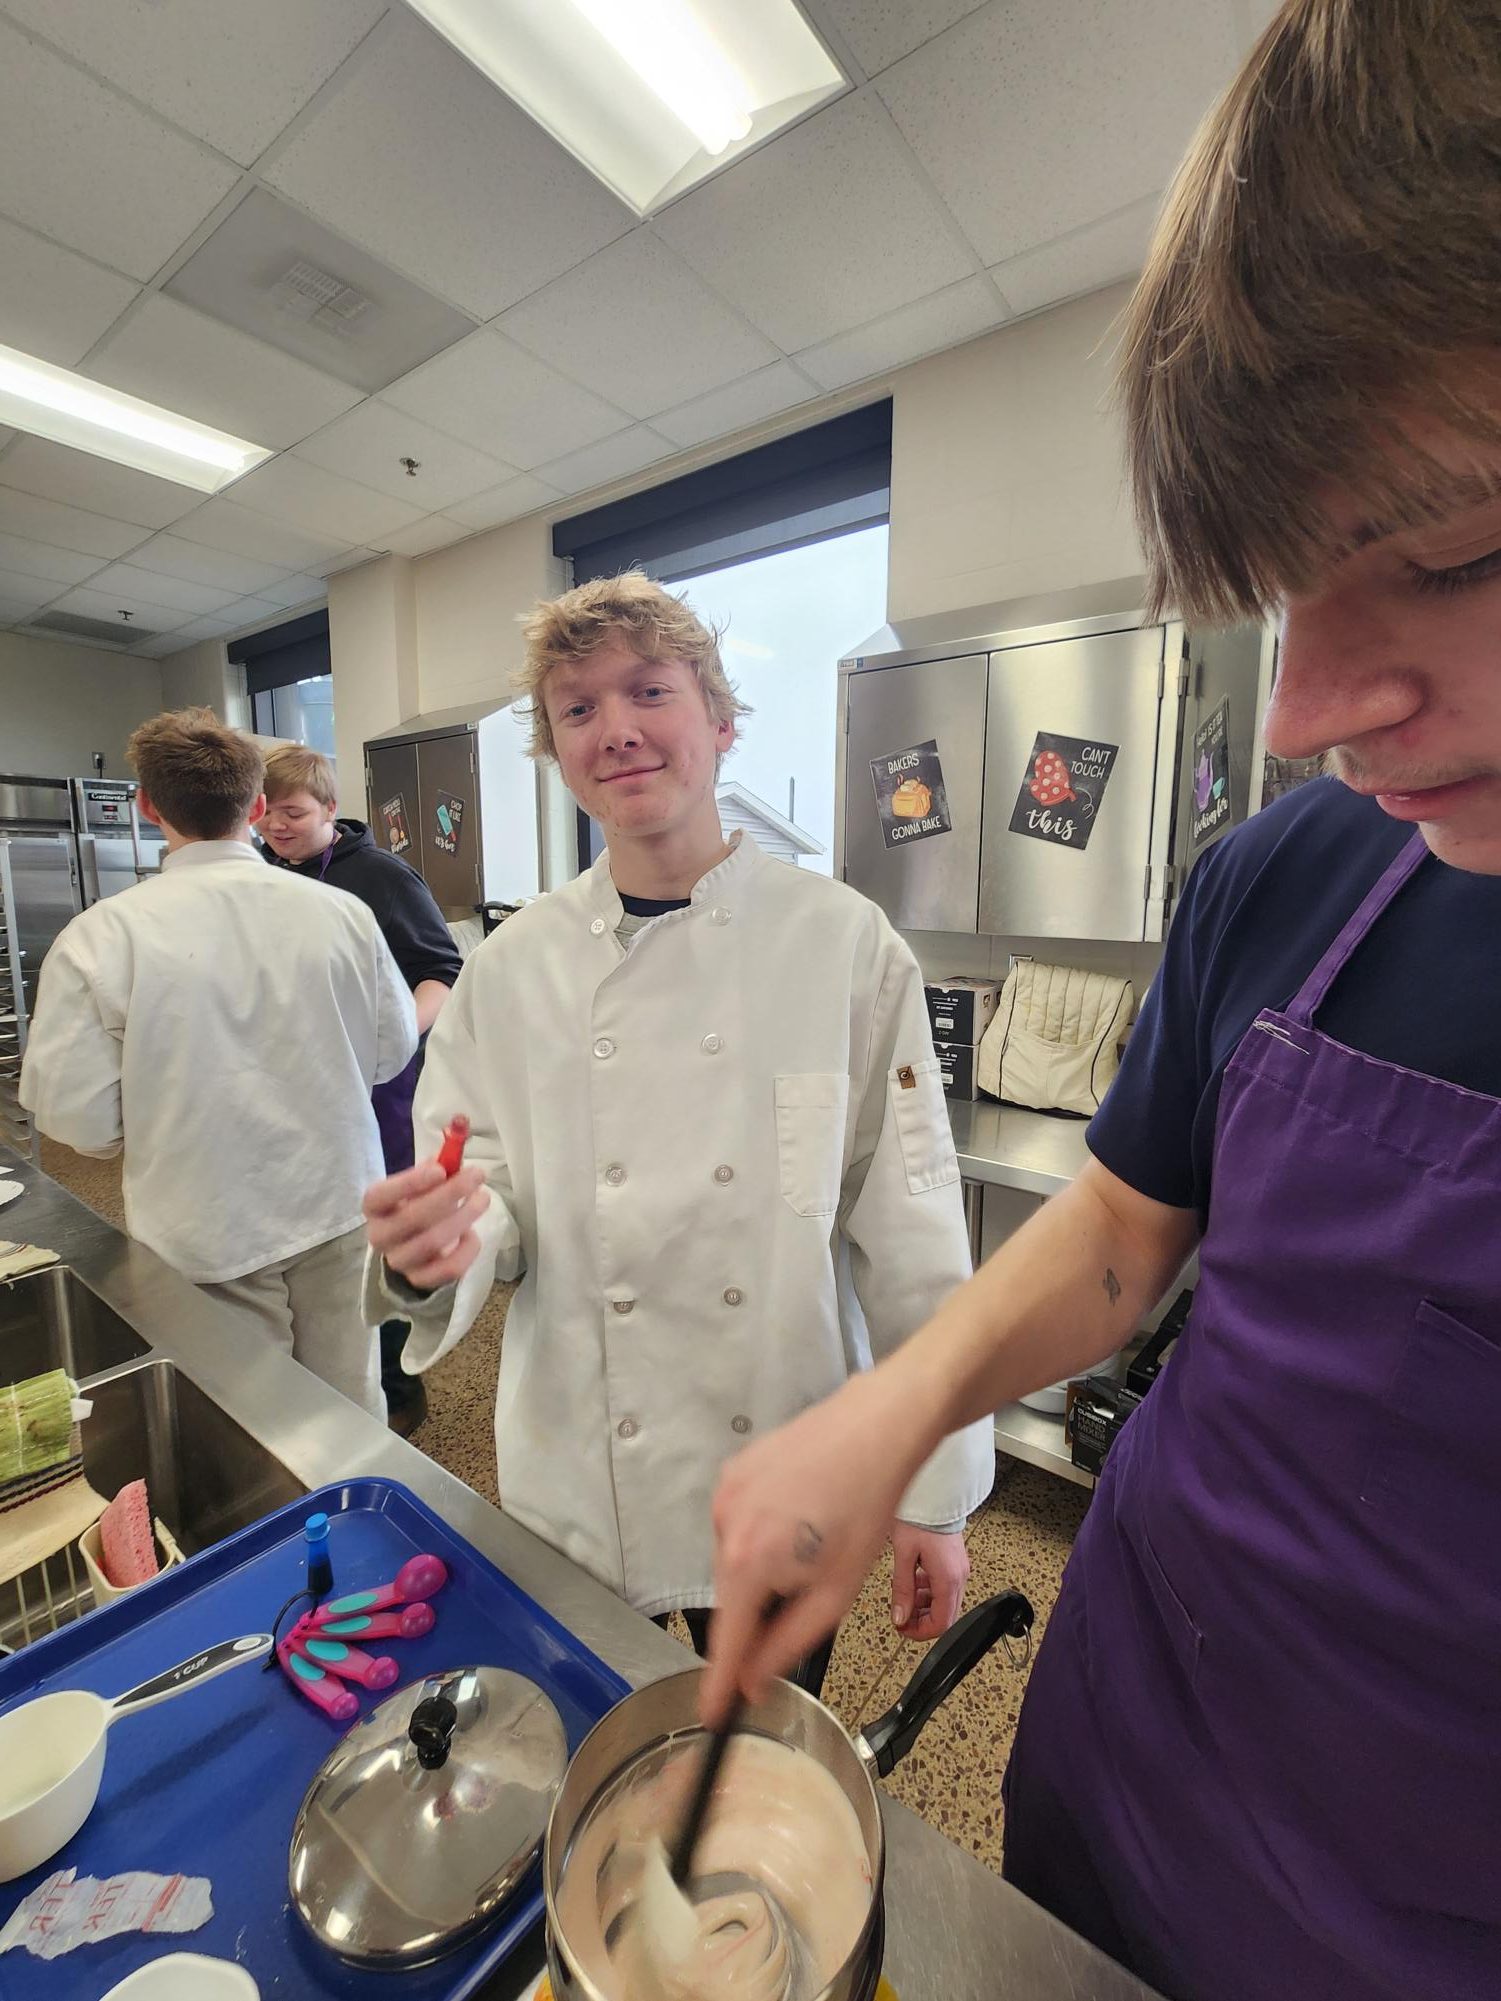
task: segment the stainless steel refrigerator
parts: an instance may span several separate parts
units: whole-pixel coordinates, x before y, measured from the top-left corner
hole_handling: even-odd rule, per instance
[[[36,1140],[18,1097],[19,1074],[42,961],[56,935],[82,906],[70,791],[67,780],[0,776],[0,1138],[21,1152],[34,1152]]]

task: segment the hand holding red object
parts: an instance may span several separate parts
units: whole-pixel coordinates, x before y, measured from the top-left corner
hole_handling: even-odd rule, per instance
[[[451,1179],[458,1171],[462,1163],[464,1150],[470,1130],[468,1119],[462,1115],[456,1115],[447,1126],[437,1159],[446,1177]]]

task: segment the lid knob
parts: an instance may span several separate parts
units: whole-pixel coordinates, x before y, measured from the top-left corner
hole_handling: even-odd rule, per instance
[[[448,1759],[451,1746],[450,1741],[458,1720],[458,1712],[454,1703],[445,1696],[439,1695],[423,1699],[412,1712],[408,1728],[408,1735],[417,1752],[418,1760],[425,1770],[441,1769]]]

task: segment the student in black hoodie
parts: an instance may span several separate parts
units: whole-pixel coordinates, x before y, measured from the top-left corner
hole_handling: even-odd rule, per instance
[[[370,828],[360,820],[338,817],[336,781],[332,762],[315,750],[288,743],[270,753],[266,761],[266,813],[258,828],[267,860],[351,893],[370,908],[413,995],[419,1032],[425,1038],[458,976],[462,959],[430,890],[413,866],[377,846]],[[388,1175],[413,1165],[412,1100],[422,1059],[420,1050],[403,1073],[372,1092]],[[427,1404],[422,1379],[405,1374],[399,1362],[408,1329],[405,1321],[391,1320],[381,1327],[382,1381],[393,1425],[405,1435],[420,1422]]]

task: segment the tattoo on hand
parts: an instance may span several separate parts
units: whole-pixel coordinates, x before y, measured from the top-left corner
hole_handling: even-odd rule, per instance
[[[822,1549],[824,1539],[821,1533],[812,1523],[805,1521],[799,1524],[794,1536],[793,1551],[796,1562],[809,1566],[816,1561]]]
[[[1122,1291],[1121,1284],[1113,1270],[1107,1267],[1102,1282],[1112,1307],[1119,1301]]]

